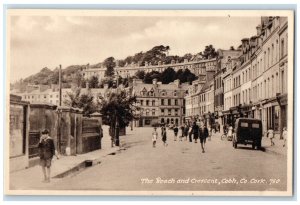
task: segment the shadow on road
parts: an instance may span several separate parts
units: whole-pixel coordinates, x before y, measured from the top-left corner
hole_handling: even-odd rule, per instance
[[[237,147],[237,149],[246,150],[256,151],[260,151],[264,152],[267,150],[263,147],[262,147],[259,149],[254,149],[251,147]]]

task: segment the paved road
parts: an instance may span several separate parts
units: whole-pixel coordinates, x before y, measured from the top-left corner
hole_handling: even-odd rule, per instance
[[[236,190],[241,191],[280,190],[286,190],[286,180],[287,161],[286,156],[256,150],[252,150],[250,146],[246,147],[240,146],[240,149],[234,149],[230,141],[221,141],[219,134],[214,135],[211,140],[206,143],[206,153],[202,153],[200,147],[200,143],[191,143],[187,141],[174,141],[172,132],[168,130],[168,146],[164,147],[159,137],[159,140],[156,148],[152,148],[151,134],[152,128],[134,128],[133,132],[129,132],[126,137],[121,138],[123,150],[119,151],[114,155],[107,156],[100,165],[93,166],[73,176],[70,176],[58,181],[51,182],[47,189],[53,189],[60,190],[64,189],[71,190],[172,190],[188,191],[190,190],[199,191],[206,191],[217,190],[221,191]],[[277,183],[270,185],[270,179],[275,179]]]

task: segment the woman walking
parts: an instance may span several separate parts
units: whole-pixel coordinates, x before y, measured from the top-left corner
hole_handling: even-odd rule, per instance
[[[152,136],[153,148],[155,148],[158,135],[156,128],[157,129],[155,126],[154,129],[152,133]]]

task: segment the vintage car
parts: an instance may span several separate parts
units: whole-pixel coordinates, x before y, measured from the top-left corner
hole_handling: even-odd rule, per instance
[[[262,124],[261,120],[257,119],[249,118],[240,118],[236,120],[235,125],[232,142],[233,142],[233,147],[236,148],[238,144],[241,144],[246,145],[251,144],[254,150],[256,146],[258,150],[259,149],[261,148],[262,132]]]

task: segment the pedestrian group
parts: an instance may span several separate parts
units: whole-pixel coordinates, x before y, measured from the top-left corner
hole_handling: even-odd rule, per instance
[[[185,123],[180,126],[180,128],[176,123],[174,127],[173,126],[174,137],[174,141],[178,141],[177,140],[181,141],[185,141],[189,140],[189,142],[192,142],[197,143],[199,138],[199,140],[201,145],[202,153],[205,153],[205,148],[206,138],[211,137],[211,132],[201,120],[198,124],[195,120],[193,123]],[[165,146],[166,148],[168,146],[167,141],[167,135],[166,126],[164,123],[161,127],[161,135],[164,147]],[[152,136],[153,148],[154,146],[155,148],[158,137],[157,127],[153,128]],[[179,130],[181,130],[180,136],[179,134]],[[193,140],[192,138],[193,135]]]

